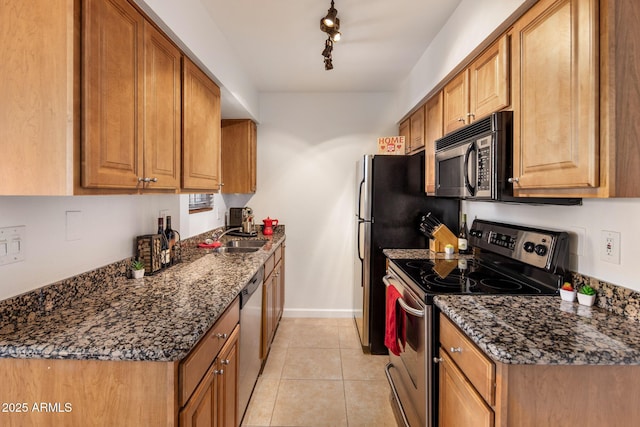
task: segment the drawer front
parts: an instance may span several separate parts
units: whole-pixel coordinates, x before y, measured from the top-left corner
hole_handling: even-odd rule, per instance
[[[481,396],[491,405],[494,405],[495,364],[476,347],[466,335],[462,332],[444,315],[440,313],[440,344],[443,350],[455,363],[473,385]]]
[[[213,362],[222,347],[231,335],[235,327],[239,322],[239,297],[232,303],[184,360],[180,364],[179,378],[180,386],[179,390],[180,403],[180,407],[184,406],[203,377]]]
[[[275,264],[275,254],[272,254],[267,260],[264,265],[264,277],[267,278],[273,271]]]
[[[277,247],[274,253],[275,259],[275,264],[276,264],[281,260],[282,256],[282,245],[281,245]]]

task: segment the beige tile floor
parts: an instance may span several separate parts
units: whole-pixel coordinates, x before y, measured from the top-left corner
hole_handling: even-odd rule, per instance
[[[389,357],[368,355],[362,352],[353,319],[333,319],[283,318],[280,323],[266,364],[256,386],[242,423],[243,426],[393,426],[397,426],[389,400],[390,389],[383,369]]]

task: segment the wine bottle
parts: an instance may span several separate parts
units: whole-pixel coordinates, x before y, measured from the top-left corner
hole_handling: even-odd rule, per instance
[[[167,215],[166,220],[166,227],[164,231],[165,236],[168,244],[167,263],[168,265],[172,265],[174,261],[174,253],[175,237],[175,233],[172,228],[171,221],[171,216]]]
[[[157,234],[159,234],[161,243],[160,259],[161,267],[164,268],[168,266],[167,261],[168,245],[168,241],[164,233],[164,222],[161,216],[158,220],[158,229]]]
[[[458,250],[460,254],[468,254],[472,252],[468,244],[468,230],[466,220],[466,214],[462,214],[462,220],[460,225],[460,229],[458,235]]]

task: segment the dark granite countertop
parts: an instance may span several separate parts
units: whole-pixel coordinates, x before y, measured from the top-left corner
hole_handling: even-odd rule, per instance
[[[559,296],[447,296],[435,297],[435,304],[456,324],[490,357],[498,362],[513,364],[579,365],[640,365],[640,329],[638,323],[598,307],[589,307],[561,300]]]
[[[185,261],[155,275],[133,280],[122,277],[113,278],[109,284],[96,286],[94,290],[78,294],[59,308],[27,311],[23,308],[12,319],[0,318],[0,358],[29,358],[176,361],[184,358],[230,304],[276,248],[285,239],[284,230],[270,235],[270,242],[257,252],[231,256],[214,253],[209,249],[189,248],[183,257]]]

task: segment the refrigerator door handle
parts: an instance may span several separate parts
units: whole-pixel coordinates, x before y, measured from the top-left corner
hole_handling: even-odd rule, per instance
[[[365,179],[362,179],[359,185],[358,194],[358,205],[357,210],[358,208],[357,216],[359,220],[363,220],[361,209],[362,207],[362,190],[365,183]]]
[[[362,225],[364,222],[363,220],[359,219],[357,223],[357,241],[356,243],[358,247],[358,256],[360,260],[360,261],[364,261],[363,252],[361,244],[361,233]]]

